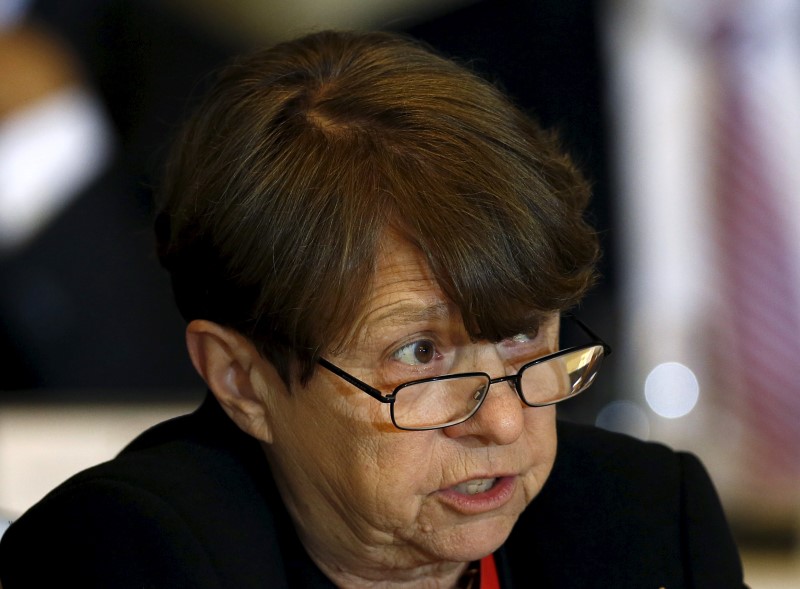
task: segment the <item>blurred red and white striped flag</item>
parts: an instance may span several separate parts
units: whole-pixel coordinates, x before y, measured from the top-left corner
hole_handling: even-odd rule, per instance
[[[770,42],[770,31],[757,19],[747,19],[747,12],[728,12],[712,35],[712,54],[716,68],[716,98],[713,118],[712,153],[718,270],[720,281],[719,337],[712,348],[713,362],[721,389],[734,394],[744,429],[743,450],[752,483],[796,495],[800,484],[800,305],[798,265],[790,245],[793,235],[782,203],[785,199],[769,150],[770,125],[781,124],[762,108],[765,89],[758,86],[758,72],[751,72],[752,57],[765,50]],[[721,3],[729,9],[732,3]]]

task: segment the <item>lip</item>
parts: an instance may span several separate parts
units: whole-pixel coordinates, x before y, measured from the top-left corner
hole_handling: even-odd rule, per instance
[[[476,476],[469,480],[492,478],[497,479],[494,485],[485,492],[469,495],[455,490],[455,486],[443,489],[437,492],[442,502],[453,510],[466,515],[476,515],[492,511],[505,505],[512,499],[518,482],[518,476],[508,476],[496,475],[494,476]]]

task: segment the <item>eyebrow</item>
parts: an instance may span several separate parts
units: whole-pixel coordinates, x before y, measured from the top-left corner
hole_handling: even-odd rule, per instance
[[[379,308],[372,313],[381,313],[371,318],[368,314],[365,318],[364,324],[369,323],[373,325],[384,323],[396,324],[422,322],[434,320],[448,320],[454,316],[454,312],[453,305],[443,301],[430,305],[426,305],[418,303],[400,303],[396,305],[391,305],[387,308]]]
[[[447,321],[459,315],[454,305],[440,300],[432,304],[426,304],[422,301],[416,302],[409,301],[386,305],[372,310],[357,321],[350,332],[337,343],[331,346],[331,353],[338,354],[375,330],[387,326],[393,327],[408,324],[438,321]]]

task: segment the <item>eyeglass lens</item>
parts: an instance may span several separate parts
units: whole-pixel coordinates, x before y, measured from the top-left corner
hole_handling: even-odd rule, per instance
[[[392,418],[397,427],[405,429],[429,429],[454,425],[468,419],[480,406],[489,388],[490,378],[483,374],[472,374],[425,381],[405,386],[398,390],[392,408]],[[604,353],[602,345],[593,345],[564,353],[541,362],[530,364],[521,371],[519,381],[522,396],[526,404],[533,406],[553,404],[575,395],[587,389],[595,379]]]

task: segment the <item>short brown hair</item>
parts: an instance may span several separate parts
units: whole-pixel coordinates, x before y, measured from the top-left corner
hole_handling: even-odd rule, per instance
[[[460,310],[471,336],[494,341],[530,328],[544,314],[574,306],[592,281],[598,250],[596,235],[582,219],[590,190],[556,142],[489,83],[416,42],[394,34],[325,31],[244,56],[222,70],[213,88],[176,141],[162,188],[157,230],[161,261],[171,273],[177,303],[185,319],[205,318],[235,328],[253,341],[288,383],[295,374],[307,380],[320,354],[340,344],[360,312],[373,273],[377,245],[388,227],[398,231],[423,251],[441,288]]]

